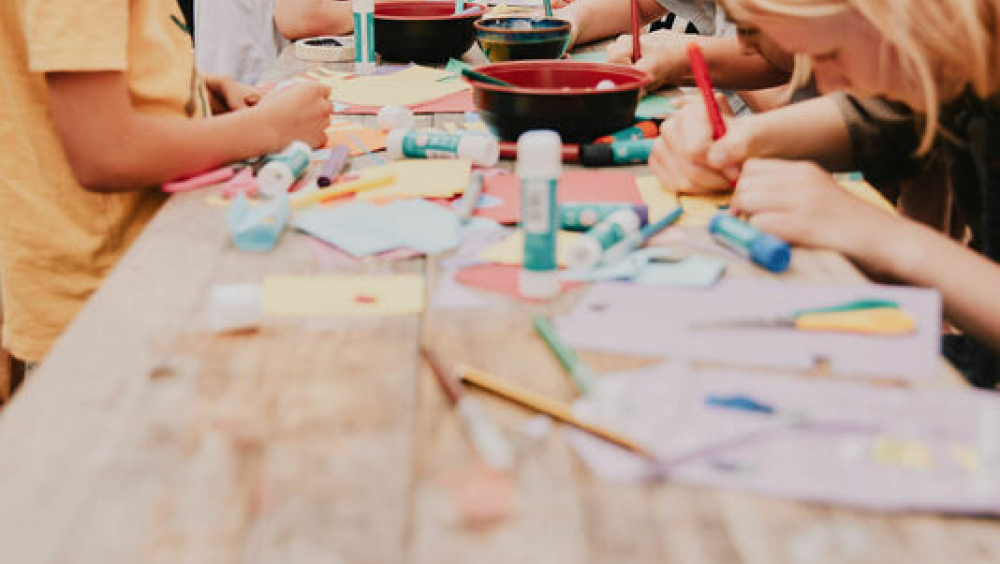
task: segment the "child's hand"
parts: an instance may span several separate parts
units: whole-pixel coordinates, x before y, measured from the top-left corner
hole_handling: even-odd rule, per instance
[[[290,143],[297,140],[305,142],[316,148],[323,146],[326,142],[326,130],[330,124],[330,117],[334,111],[329,100],[330,89],[326,86],[314,83],[303,83],[288,86],[275,91],[263,98],[255,109],[265,116],[266,125],[277,133],[275,152],[282,149]]]
[[[731,205],[734,214],[748,214],[750,223],[760,229],[798,245],[835,250],[854,257],[860,256],[879,242],[879,238],[896,219],[888,213],[867,203],[840,187],[830,174],[814,163],[765,159],[749,159],[743,167]]]
[[[664,122],[661,128],[661,136],[654,145],[649,164],[652,171],[667,188],[680,193],[709,193],[729,190],[739,175],[743,162],[752,155],[751,136],[745,120],[733,119],[726,103],[721,103],[727,125],[727,134],[718,141],[713,141],[713,133],[705,106],[700,97],[688,97],[675,102],[682,107],[672,118]]]
[[[244,109],[255,106],[261,100],[261,94],[257,89],[224,76],[216,75],[205,75],[205,85],[210,95],[213,114],[220,114]]]
[[[690,75],[686,51],[686,46],[691,37],[670,31],[665,30],[643,35],[640,38],[642,56],[633,66],[654,78],[649,90],[655,90],[669,83],[678,83]],[[632,64],[631,60],[633,48],[631,34],[627,34],[619,36],[606,50],[608,62],[620,64]]]

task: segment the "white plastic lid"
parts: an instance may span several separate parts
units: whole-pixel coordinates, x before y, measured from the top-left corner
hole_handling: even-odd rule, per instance
[[[355,12],[374,12],[374,0],[352,0],[352,10]]]
[[[530,178],[558,178],[562,172],[562,142],[558,133],[550,130],[533,130],[523,134],[518,138],[516,171],[518,176]]]
[[[386,150],[390,160],[397,160],[403,158],[402,145],[405,136],[411,131],[407,129],[393,129],[387,137],[386,144]]]
[[[262,317],[262,288],[255,284],[234,284],[232,285],[216,285],[211,288],[209,300],[209,321],[210,329],[215,332],[233,331],[253,328],[259,325]]]
[[[520,273],[519,280],[519,290],[522,295],[528,298],[537,299],[548,299],[553,298],[559,295],[561,291],[561,284],[558,277],[558,271],[535,271],[523,269]]]
[[[567,265],[570,269],[581,270],[589,269],[595,266],[600,262],[602,251],[600,243],[592,237],[583,236],[578,238],[570,248],[567,254]]]
[[[385,106],[379,110],[376,119],[378,127],[385,130],[389,130],[402,129],[407,130],[412,129],[414,121],[414,116],[412,110],[403,106]]]
[[[641,227],[641,219],[638,213],[631,209],[622,209],[611,214],[605,221],[610,221],[619,224],[628,233],[632,233],[638,231]]]
[[[459,149],[459,155],[470,160],[475,164],[486,167],[492,167],[496,165],[499,159],[499,147],[496,138],[488,135],[462,135],[460,140]]]
[[[265,165],[257,174],[257,179],[260,191],[264,194],[270,197],[277,197],[286,192],[295,183],[295,177],[293,172],[289,166],[285,163],[280,161],[274,161]]]

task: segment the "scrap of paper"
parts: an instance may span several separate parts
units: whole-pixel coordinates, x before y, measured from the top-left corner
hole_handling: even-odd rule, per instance
[[[251,206],[245,194],[239,193],[226,213],[226,219],[231,237],[236,247],[244,251],[265,252],[274,248],[287,223],[290,212],[290,208],[287,196],[280,197],[256,206]]]
[[[272,276],[263,281],[263,310],[266,315],[285,316],[346,316],[367,315],[390,316],[414,315],[423,311],[425,290],[422,277],[415,275],[355,276],[335,275],[307,276]]]
[[[519,228],[507,238],[480,253],[479,258],[485,262],[507,265],[519,266],[523,264],[524,258],[524,233]],[[560,267],[566,266],[571,247],[582,234],[568,231],[559,231],[557,237],[557,262]]]
[[[638,272],[634,279],[638,283],[650,285],[691,288],[707,288],[715,285],[722,277],[726,268],[726,262],[715,258],[703,256],[692,256],[678,262],[665,264],[648,264]]]
[[[683,205],[685,212],[676,226],[700,227],[706,227],[721,207],[729,205],[731,194],[727,193],[708,195],[679,195],[664,188],[655,176],[644,176],[636,179],[641,198],[648,207],[651,221],[655,221],[673,211],[679,205]]]
[[[387,133],[378,129],[370,129],[360,128],[358,129],[345,129],[327,130],[327,138],[326,147],[333,147],[339,145],[347,145],[352,157],[363,155],[370,152],[380,151],[386,149]]]
[[[415,65],[403,70],[382,76],[347,76],[332,74],[322,78],[323,83],[331,87],[331,102],[362,106],[410,106],[434,101],[456,93],[469,90],[469,85],[464,81],[441,81],[451,75],[448,71]]]
[[[634,204],[644,204],[633,174],[622,172],[586,170],[567,171],[561,178],[558,187],[558,199],[560,203],[605,203],[610,202]],[[476,210],[475,215],[489,218],[503,224],[514,224],[520,221],[520,186],[516,176],[509,174],[498,174],[485,178],[484,183],[484,193],[501,200],[503,205],[485,209]]]
[[[524,301],[531,302],[539,301],[525,296],[519,292],[519,279],[521,268],[516,266],[489,264],[466,267],[460,270],[455,275],[455,280],[463,285],[480,290]],[[579,282],[562,281],[561,291],[565,293],[579,286]]]
[[[449,199],[463,193],[468,185],[471,177],[471,162],[464,159],[407,159],[365,169],[362,173],[362,178],[366,175],[391,173],[395,175],[396,182],[389,186],[359,193],[357,199],[369,201],[383,201],[406,198],[430,198]]]

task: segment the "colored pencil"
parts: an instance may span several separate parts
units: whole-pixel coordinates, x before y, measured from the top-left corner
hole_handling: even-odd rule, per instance
[[[291,200],[291,209],[298,210],[342,196],[366,191],[386,186],[395,183],[396,177],[394,173],[385,173],[340,183],[333,187],[321,190],[315,190]]]
[[[533,325],[539,335],[556,357],[559,362],[569,374],[582,394],[590,396],[596,385],[596,379],[592,370],[576,356],[575,352],[563,343],[551,322],[546,316],[538,315],[533,318]]]

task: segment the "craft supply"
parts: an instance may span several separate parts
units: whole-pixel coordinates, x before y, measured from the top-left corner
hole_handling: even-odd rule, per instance
[[[642,140],[620,141],[609,143],[601,143],[589,144],[580,146],[580,162],[585,166],[599,167],[604,166],[642,164],[648,163],[655,141],[654,139],[640,139]]]
[[[329,130],[326,132],[327,138],[326,147],[332,147],[339,145],[346,145],[349,149],[351,157],[366,155],[386,149],[387,133],[381,129],[373,128],[357,128]]]
[[[455,273],[455,280],[464,286],[518,300],[537,303],[543,300],[525,295],[519,289],[521,267],[501,264],[481,264],[463,268]],[[579,282],[558,280],[561,292],[568,292],[580,286]]]
[[[300,210],[316,204],[326,202],[337,198],[380,188],[394,184],[396,180],[396,174],[390,171],[376,174],[366,175],[356,180],[342,182],[333,187],[308,193],[294,198],[291,203],[292,210]]]
[[[633,141],[645,139],[655,139],[659,134],[659,126],[653,121],[647,120],[635,124],[629,127],[603,137],[596,139],[593,144],[612,143],[620,141]]]
[[[709,226],[709,230],[715,240],[740,255],[750,260],[755,264],[775,273],[781,273],[787,270],[790,263],[792,250],[788,243],[774,236],[761,231],[725,212],[721,212],[714,217]]]
[[[744,395],[708,395],[705,400],[705,404],[726,409],[730,409],[768,415],[774,414],[777,411],[771,406],[756,400],[751,397]]]
[[[558,203],[603,203],[614,202],[640,205],[645,203],[638,189],[635,176],[629,172],[582,169],[566,170],[559,180],[557,194]],[[517,177],[509,174],[498,174],[485,178],[484,192],[501,200],[504,204],[495,208],[477,210],[476,215],[492,219],[503,224],[517,224],[521,218],[521,198]]]
[[[249,197],[257,196],[259,192],[259,187],[257,182],[253,175],[253,169],[249,166],[243,168],[240,172],[224,183],[222,187],[222,193],[224,198],[231,199],[242,193]]]
[[[503,382],[488,374],[468,367],[461,367],[459,371],[463,383],[472,386],[506,400],[543,414],[584,431],[649,459],[654,458],[651,452],[639,444],[608,429],[585,421],[573,415],[569,407],[549,399],[524,388]]]
[[[426,131],[412,131],[397,129],[390,132],[387,142],[387,150],[391,159],[396,160],[404,157],[426,159],[467,159],[480,166],[491,167],[496,165],[499,156],[497,141],[494,137],[487,135],[470,135],[454,134]]]
[[[231,237],[236,247],[244,251],[263,252],[268,251],[274,248],[287,223],[290,211],[287,195],[282,194],[270,201],[252,207],[244,194],[239,194],[226,212],[226,219]]]
[[[408,130],[412,128],[414,123],[414,114],[408,107],[392,105],[381,108],[377,113],[376,122],[379,127],[384,130]]]
[[[551,0],[543,0],[545,17],[552,18],[553,16],[553,11],[552,7]]]
[[[470,184],[460,201],[459,206],[457,211],[460,221],[464,224],[468,223],[472,216],[481,199],[484,180],[482,172],[474,171],[471,176]]]
[[[514,463],[514,453],[512,447],[474,397],[465,393],[460,383],[430,348],[422,345],[421,350],[442,390],[461,418],[470,439],[484,461],[492,468],[503,471],[511,469]]]
[[[575,144],[564,144],[562,147],[562,161],[565,163],[576,163],[580,161],[580,146]],[[499,141],[499,158],[511,160],[517,158],[517,146],[516,142],[506,141]]]
[[[589,231],[583,237],[579,238],[570,250],[568,265],[571,269],[582,270],[590,269],[600,264],[604,252],[625,240],[628,236],[639,233],[641,225],[641,218],[632,210],[621,210],[612,214]]]
[[[897,303],[891,300],[870,298],[857,300],[829,307],[796,310],[790,314],[769,317],[730,319],[715,321],[699,322],[692,325],[692,329],[773,328],[790,328],[806,331],[833,332],[888,336],[908,335],[915,331],[917,322],[911,314],[901,309]]]
[[[344,62],[353,60],[355,56],[355,45],[353,36],[323,36],[299,40],[295,44],[295,57],[301,60],[313,62]]]
[[[346,164],[349,153],[349,148],[345,145],[337,145],[331,149],[331,153],[329,158],[322,168],[317,178],[317,185],[321,188],[327,188],[334,182],[341,173]]]
[[[512,87],[514,86],[507,82],[479,72],[471,68],[462,68],[461,72],[464,77],[477,81],[499,86]]]
[[[373,174],[390,173],[395,175],[396,180],[394,184],[359,194],[357,199],[379,202],[401,199],[421,198],[436,199],[450,199],[463,193],[468,186],[471,176],[471,162],[464,159],[403,159],[363,170],[363,174]]]
[[[521,223],[525,241],[524,252],[524,267],[520,276],[520,290],[525,296],[542,299],[550,298],[559,294],[560,286],[557,275],[557,259],[558,209],[556,193],[562,167],[560,155],[562,143],[557,132],[544,130],[528,132],[520,136],[518,143],[517,173],[521,187],[522,219]]]
[[[568,347],[561,341],[555,328],[547,317],[539,315],[532,318],[533,324],[536,331],[563,367],[567,371],[582,394],[589,395],[594,391],[596,384],[596,377],[592,370],[576,356],[573,350]]]
[[[424,310],[424,281],[419,275],[334,275],[314,276],[305,275],[301,276],[274,276],[263,279],[263,308],[266,315],[307,317],[345,315],[379,316],[416,315]]]
[[[716,258],[701,256],[690,256],[678,262],[663,264],[654,260],[643,269],[634,277],[634,281],[640,284],[684,288],[708,288],[717,284],[725,273],[726,263],[722,260]],[[663,248],[657,247],[649,250],[658,250]]]
[[[265,195],[272,198],[287,193],[290,187],[301,177],[309,167],[312,150],[307,143],[295,141],[282,151],[267,157],[266,162],[257,175],[258,182],[260,191]]]
[[[524,262],[525,236],[523,230],[518,229],[505,238],[480,253],[477,257],[485,262],[516,266],[523,266]],[[580,233],[561,230],[557,233],[556,242],[557,251],[556,260],[558,267],[565,267],[568,261],[569,250],[578,239],[584,235]]]
[[[647,225],[649,217],[647,206],[643,205],[622,204],[613,202],[605,203],[565,203],[559,205],[560,226],[563,230],[572,231],[588,231],[617,211],[626,210],[631,210],[639,217],[641,226]]]
[[[641,19],[641,12],[639,7],[638,0],[630,0],[630,15],[632,47],[631,62],[634,64],[642,58],[641,51],[641,46],[640,35],[642,22]]]
[[[568,315],[559,317],[554,321],[564,341],[576,348],[619,354],[653,357],[673,357],[749,367],[779,368],[785,370],[810,370],[821,364],[828,373],[915,381],[932,377],[939,366],[941,299],[937,292],[923,289],[865,284],[841,285],[806,284],[772,280],[733,279],[721,280],[710,292],[636,284],[606,282],[593,285]],[[691,330],[692,325],[706,320],[767,317],[782,312],[811,308],[817,304],[846,302],[868,298],[880,298],[895,301],[918,321],[914,333],[889,338],[848,333],[804,331],[764,331],[752,328],[720,330],[709,338],[704,332]]]
[[[359,75],[372,75],[376,69],[374,29],[374,0],[352,0],[353,15],[356,46],[355,63],[355,73]]]
[[[167,193],[181,193],[203,188],[226,182],[235,176],[237,170],[232,166],[225,166],[218,169],[214,170],[185,179],[166,183],[162,186],[162,190]]]
[[[620,260],[649,241],[650,239],[678,221],[684,214],[684,208],[678,207],[672,212],[671,212],[655,223],[648,224],[636,233],[631,233],[622,241],[605,252],[602,258],[603,264],[612,264]]]
[[[208,309],[209,327],[212,332],[224,332],[248,330],[255,328],[259,325],[262,315],[262,291],[259,285],[253,284],[231,284],[227,285],[215,285],[210,289]]]
[[[701,92],[713,131],[713,139],[718,140],[726,134],[726,128],[719,105],[714,93],[708,66],[698,45],[692,42],[687,45],[687,52],[692,72],[695,81]]]
[[[460,14],[465,11],[465,0],[455,0],[455,9],[454,13],[456,14]]]

